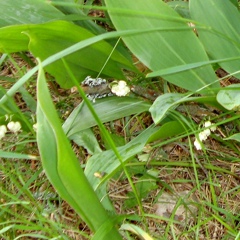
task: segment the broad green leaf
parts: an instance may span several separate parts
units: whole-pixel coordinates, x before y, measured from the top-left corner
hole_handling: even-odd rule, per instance
[[[157,132],[152,135],[149,139],[149,142],[152,142],[157,140],[169,138],[177,135],[186,133],[186,127],[182,122],[178,121],[171,121],[162,125]]]
[[[121,164],[115,154],[112,150],[108,150],[98,154],[93,155],[88,161],[85,169],[85,173],[89,181],[98,195],[98,196],[105,208],[111,211],[114,211],[112,206],[108,198],[106,188],[107,190],[107,184],[106,180],[110,178],[116,172],[121,169]],[[157,128],[150,127],[144,131],[138,136],[130,142],[123,146],[118,148],[119,152],[122,157],[124,164],[128,161],[138,153],[142,151],[143,148],[148,141],[149,137],[157,131]],[[98,172],[107,174],[103,178],[99,178],[94,175]]]
[[[161,95],[156,99],[152,105],[149,110],[155,123],[156,124],[157,124],[166,117],[166,115],[168,111],[176,108],[180,104],[186,102],[192,101],[204,104],[206,104],[222,109],[221,105],[216,101],[216,97],[214,96],[189,97],[191,96],[189,95],[177,93],[168,93]],[[195,110],[193,109],[192,108],[193,113],[191,112],[189,113],[194,115]],[[179,108],[175,109],[179,111]]]
[[[122,72],[122,68],[134,69],[133,65],[124,57],[119,53],[115,51],[111,54],[113,47],[104,41],[102,41],[87,47],[86,47],[64,58],[76,78],[81,82],[89,75],[96,77],[101,72],[102,77],[111,77],[119,79],[123,79],[125,78]],[[35,57],[37,57],[43,60],[52,55],[63,50],[76,43],[95,36],[92,33],[85,29],[68,22],[62,21],[57,21],[35,26],[24,32],[30,37],[29,49]],[[46,70],[54,76],[56,80],[63,88],[68,88],[74,85],[72,84],[61,59],[46,67]]]
[[[152,116],[154,122],[157,124],[164,118],[168,110],[172,109],[177,106],[183,98],[184,97],[183,94],[173,93],[167,93],[158,97],[150,108],[149,110]]]
[[[137,98],[125,97],[108,97],[101,99],[97,99],[95,103],[93,103],[93,107],[94,107],[97,114],[102,122],[107,122],[121,118],[127,116],[140,113],[148,110],[151,104]],[[74,110],[68,118],[63,125],[63,128],[66,133],[68,137],[81,131],[85,129],[90,128],[96,125],[96,121],[87,107],[83,101],[79,106],[74,109]]]
[[[147,77],[152,77],[169,75],[175,73],[182,72],[191,69],[197,68],[211,64],[214,64],[222,62],[227,62],[233,60],[239,60],[240,58],[240,56],[236,56],[236,57],[225,58],[223,59],[211,60],[202,62],[198,62],[187,64],[181,65],[174,67],[167,68],[152,72],[148,74],[147,73]],[[218,81],[217,79],[216,81]]]
[[[29,38],[22,32],[27,30],[29,25],[14,25],[16,26],[11,26],[0,28],[0,36],[1,34],[0,43],[0,52],[3,53],[10,53],[23,51],[27,51],[28,49]]]
[[[30,24],[43,23],[49,21],[56,20],[61,18],[65,15],[59,11],[48,3],[47,1],[43,0],[23,0],[19,1],[13,0],[0,0],[0,27],[12,25],[26,24]]]
[[[189,6],[189,2],[178,0],[180,1],[170,1],[166,3],[172,8],[180,15],[185,18],[190,18]]]
[[[65,18],[63,18],[63,20],[74,21],[74,23],[90,31],[94,34],[98,35],[106,32],[105,28],[101,27],[93,20],[91,20],[91,17],[87,15],[91,9],[85,8],[83,6],[87,6],[92,5],[93,1],[84,1],[84,3],[80,3],[79,0],[77,4],[75,0],[65,0],[64,2],[60,2],[57,0],[51,0],[52,4],[54,5],[65,14],[66,14]],[[131,57],[129,52],[122,41],[119,41],[117,45],[116,50],[118,51],[128,59],[131,60]],[[107,42],[110,43],[114,47],[116,43],[116,39],[108,39]],[[101,19],[109,24],[110,20],[108,18],[107,14],[105,14],[105,17]],[[83,9],[79,8],[81,7],[82,4]]]
[[[233,84],[227,87],[222,90],[219,91],[217,95],[217,100],[225,109],[229,110],[240,111],[240,84]]]
[[[114,38],[118,38],[121,36],[129,36],[138,33],[142,32],[142,30],[126,30],[128,31],[113,32],[109,32],[99,35],[93,37],[89,39],[84,40],[73,45],[51,56],[50,56],[42,62],[42,66],[44,67],[70,54],[76,52],[76,51],[91,45],[100,41],[109,39]],[[35,74],[39,68],[40,67],[36,66],[31,69],[21,78],[14,84],[0,100],[0,105],[1,105],[6,102],[7,99],[15,94],[21,86],[29,80],[29,78]],[[154,30],[150,29],[146,29],[143,31],[147,32],[151,32]],[[14,39],[14,36],[10,36],[13,37]]]
[[[224,139],[225,140],[235,140],[239,142],[240,142],[240,133],[236,133],[238,134],[234,134],[229,137]]]
[[[71,18],[69,17],[75,17],[74,22],[76,24],[83,27],[84,28],[89,30],[93,33],[96,34],[100,34],[105,32],[105,30],[94,22],[86,18],[90,18],[83,12],[83,10],[79,8],[79,5],[82,3],[76,3],[76,1],[74,0],[64,0],[64,2],[62,2],[66,5],[61,5],[58,0],[52,0],[51,3],[56,6],[57,10],[58,9],[62,12],[67,16],[66,19],[66,20]]]
[[[220,59],[232,57],[236,57],[240,55],[240,46],[239,42],[240,26],[239,24],[240,20],[240,15],[239,11],[236,7],[231,1],[227,0],[210,0],[206,1],[196,0],[190,0],[190,12],[193,20],[195,20],[206,26],[208,28],[205,30],[201,29],[197,29],[199,37],[203,44],[207,52],[211,58],[215,60]],[[229,73],[233,73],[239,70],[240,60],[234,60],[236,61],[223,62],[219,62],[219,65]],[[239,78],[240,73],[233,75]]]
[[[117,216],[112,217],[114,216],[112,216],[110,220],[106,221],[91,238],[91,240],[97,240],[102,239],[105,234],[110,230],[111,230],[111,226],[114,221],[117,225],[118,222],[123,222],[121,221],[125,220],[125,216],[123,215],[119,215]],[[112,237],[111,239],[113,239]]]
[[[72,137],[68,138],[73,141],[79,146],[83,146],[88,152],[88,153],[94,155],[92,154],[98,153],[102,151],[94,134],[92,130],[90,129],[86,129],[70,136]]]
[[[37,95],[38,99],[37,114],[38,129],[37,132],[37,140],[43,167],[49,179],[60,195],[64,199],[79,213],[82,218],[95,233],[109,218],[108,214],[104,209],[84,174],[79,162],[75,155],[67,138],[63,131],[62,127],[48,90],[43,70],[40,68],[37,85]],[[113,225],[113,227],[110,232],[107,233],[103,239],[108,239],[111,235],[115,239],[121,239],[120,235]]]
[[[78,4],[73,0],[65,0],[64,3],[68,2],[73,5],[63,7],[59,6],[55,7],[51,5],[55,2],[59,3],[59,1],[55,1],[48,2],[44,0],[20,0],[22,1],[8,0],[9,1],[0,0],[0,27],[12,25],[27,24],[37,24],[51,21],[55,20],[59,20],[74,21],[74,23],[90,31],[95,34],[100,34],[106,32],[104,28],[100,27],[98,24],[91,20],[91,17],[87,16],[79,7],[80,2]],[[117,50],[126,57],[130,59],[129,54],[121,42],[117,47]],[[109,42],[113,47],[117,40],[110,39]],[[15,48],[19,47],[18,44],[15,44]],[[19,35],[22,32],[18,32]],[[17,39],[14,40],[17,41]]]
[[[181,65],[209,60],[202,45],[193,31],[187,24],[187,21],[182,18],[170,7],[162,1],[156,0],[151,0],[151,4],[146,4],[146,1],[140,0],[136,3],[136,1],[130,0],[114,1],[116,0],[105,0],[106,6],[110,9],[108,11],[113,23],[117,30],[138,29],[142,29],[143,32],[146,29],[153,29],[161,27],[163,29],[148,33],[137,34],[133,36],[123,37],[124,41],[129,48],[137,58],[153,71],[157,71],[162,69],[174,67]],[[165,79],[170,82],[188,90],[195,91],[209,84],[213,83],[216,78],[215,74],[211,66],[202,66],[201,68],[195,69],[191,69],[185,72],[177,73],[165,76]],[[219,87],[218,82],[208,87]]]

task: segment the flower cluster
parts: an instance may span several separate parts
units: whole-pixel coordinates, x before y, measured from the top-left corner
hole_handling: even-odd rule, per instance
[[[197,150],[202,150],[202,142],[206,140],[207,140],[208,136],[210,136],[212,130],[213,133],[216,129],[216,126],[212,126],[213,124],[209,121],[208,121],[204,123],[204,126],[206,129],[199,133],[197,137],[194,142],[194,146],[195,146]]]
[[[16,133],[20,131],[21,130],[21,126],[20,122],[17,121],[15,122],[12,121],[8,123],[7,126],[7,127],[4,125],[0,125],[0,140],[4,137],[7,131],[7,128],[10,132],[15,133]]]
[[[122,80],[121,80],[117,82],[113,82],[115,83],[111,86],[111,89],[112,93],[113,93],[118,96],[126,96],[130,91],[130,89],[126,82]]]

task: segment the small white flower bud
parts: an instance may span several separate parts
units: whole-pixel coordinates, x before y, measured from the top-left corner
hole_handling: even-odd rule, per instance
[[[37,131],[37,123],[33,124],[33,129],[36,133]]]
[[[12,121],[7,124],[7,128],[12,132],[15,133],[19,131],[20,131],[21,127],[21,126],[20,122],[16,121],[18,122],[14,122]]]
[[[199,139],[201,142],[206,140],[210,134],[210,130],[208,129],[205,130],[199,133]],[[209,131],[206,131],[207,130]]]
[[[216,126],[214,126],[214,124],[211,123],[210,121],[205,122],[204,125],[205,127],[210,127],[211,125],[212,127],[210,129],[211,131],[213,131],[213,132],[216,131]],[[212,125],[213,125],[213,126]]]
[[[195,148],[198,150],[202,150],[202,146],[200,141],[197,139],[195,139],[194,144]]]
[[[0,128],[0,140],[4,137],[6,132],[7,132],[7,129],[5,125],[1,125]]]

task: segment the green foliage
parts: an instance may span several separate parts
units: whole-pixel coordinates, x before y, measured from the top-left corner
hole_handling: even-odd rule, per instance
[[[1,0],[0,3],[2,7],[1,6],[0,13],[0,27],[8,26],[11,25],[15,25],[35,23],[35,24],[49,22],[47,21],[57,20],[63,17],[65,15],[52,6],[45,1],[41,0],[27,0],[17,1],[11,0],[7,1]]]
[[[217,1],[211,0],[203,3],[203,1],[199,0],[190,1],[190,12],[193,19],[205,25],[209,29],[198,29],[199,38],[203,44],[210,58],[215,60],[220,59],[231,57],[239,57],[240,53],[239,35],[240,29],[239,23],[240,19],[240,14],[238,9],[229,1],[221,0]],[[236,72],[239,71],[239,59],[234,61],[220,62],[218,64],[229,73],[233,73],[235,77],[240,77],[240,74]]]
[[[157,187],[156,181],[144,174],[139,180],[134,185],[130,177],[136,172],[125,166],[136,160],[135,156],[142,152],[147,143],[181,136],[188,136],[198,131],[194,123],[186,124],[186,119],[173,114],[179,105],[186,102],[193,102],[211,105],[225,110],[240,111],[239,83],[222,89],[212,66],[216,64],[235,76],[239,77],[240,50],[239,46],[239,13],[236,0],[203,1],[198,0],[165,2],[157,0],[151,0],[151,4],[146,4],[146,1],[112,0],[105,0],[106,7],[101,8],[106,10],[116,31],[108,33],[87,16],[88,8],[83,8],[84,0],[77,9],[75,1],[68,0],[61,4],[56,1],[49,2],[41,0],[7,1],[0,0],[1,5],[0,14],[0,52],[7,53],[29,51],[42,63],[32,69],[15,83],[8,92],[1,86],[0,91],[0,124],[6,124],[5,115],[13,114],[13,120],[21,121],[24,131],[33,133],[30,116],[30,112],[35,112],[36,102],[23,86],[38,70],[37,91],[37,142],[43,167],[50,181],[61,197],[67,201],[81,217],[95,234],[94,239],[122,239],[115,225],[121,218],[115,214],[115,209],[108,195],[108,183],[111,178],[123,171],[132,188],[128,193],[129,198],[124,204],[129,207],[139,206],[141,217],[144,216],[141,200],[147,197],[150,191]],[[134,55],[153,72],[146,72],[146,77],[163,77],[167,82],[182,88],[184,93],[165,92],[152,103],[133,96],[104,98],[90,104],[78,83],[82,82],[87,75],[94,77],[100,76],[117,79],[125,79],[133,74],[137,79],[139,73],[130,59],[127,49],[122,50],[108,39],[121,37],[129,50]],[[69,88],[76,85],[84,101],[76,107],[62,125],[52,102],[42,67],[53,76],[56,82],[64,88]],[[112,121],[135,114],[139,114],[149,111],[155,124],[145,129],[133,139],[127,140],[107,131],[103,124]],[[83,146],[92,156],[87,160],[84,171],[71,147],[69,140],[73,140],[77,145]],[[201,188],[197,173],[202,164],[196,162],[189,137],[189,141],[192,163],[174,162],[175,166],[194,167],[197,189]],[[30,111],[24,115],[12,98],[16,91],[20,91]],[[19,153],[23,148],[15,148],[18,152],[11,154],[6,151],[1,151],[0,156],[6,158],[15,157],[21,159],[35,159],[33,156]],[[220,212],[211,174],[207,180],[210,184],[213,201],[212,210]],[[98,125],[105,149],[101,147],[97,138],[91,128]],[[215,213],[214,218],[227,228],[232,235],[238,235],[233,229],[222,221]],[[141,230],[125,223],[121,228],[135,233]],[[231,174],[228,170],[224,172],[208,163],[205,168]],[[239,134],[234,134],[224,140],[239,140]],[[9,231],[14,225],[10,225],[0,230],[0,234]],[[150,239],[150,237],[143,231],[140,235]],[[93,1],[87,1],[86,5],[91,5]],[[169,224],[164,235],[168,235]],[[235,113],[234,120],[240,118]],[[164,164],[170,166],[172,163],[164,162]],[[194,23],[192,27],[187,24]],[[160,166],[163,162],[157,162]],[[161,141],[160,146],[165,144]]]
[[[99,100],[92,104],[96,112],[100,119],[103,123],[111,121],[127,116],[134,114],[138,114],[148,110],[150,106],[150,104],[140,99],[133,98],[127,97],[122,98],[116,97],[112,97],[110,98],[104,98]],[[83,102],[77,106],[64,123],[63,128],[67,135],[69,137],[83,130],[91,127],[96,126],[96,121],[86,105],[87,104]]]
[[[240,84],[233,84],[227,87],[223,90],[219,91],[217,95],[217,99],[218,101],[224,108],[229,110],[240,111]]]
[[[84,174],[78,161],[63,131],[49,93],[47,87],[43,70],[40,68],[38,79],[38,83],[37,87],[38,91],[38,99],[37,118],[38,126],[37,137],[38,145],[41,156],[42,163],[48,177],[62,197],[69,202],[70,205],[80,214],[82,218],[95,233],[102,225],[105,222],[110,218],[98,200],[96,195]],[[116,229],[113,227],[104,237],[103,239],[109,239],[110,236],[114,236],[114,239],[121,239]]]
[[[39,58],[43,61],[50,56],[63,50],[79,42],[94,36],[92,33],[85,29],[68,22],[60,21],[56,21],[50,23],[42,24],[14,26],[3,28],[1,34],[6,37],[1,42],[1,46],[0,50],[3,52],[24,51],[28,49],[34,54],[34,56]],[[66,57],[65,59],[69,65],[71,70],[80,82],[88,75],[94,76],[96,77],[101,71],[103,76],[114,77],[118,79],[124,78],[121,69],[123,67],[135,70],[131,66],[127,59],[123,57],[120,53],[116,52],[111,53],[112,49],[111,45],[105,42],[100,42],[80,50]],[[46,67],[46,70],[54,76],[56,80],[62,87],[67,88],[73,86],[67,74],[64,70],[63,62],[59,60]],[[102,70],[102,68],[106,61],[108,62]],[[109,55],[111,58],[107,61]],[[26,34],[29,38],[23,35]],[[20,44],[15,44],[19,41]]]
[[[37,58],[43,60],[81,41],[92,38],[94,34],[90,32],[87,28],[91,30],[92,22],[88,22],[84,24],[85,28],[76,25],[70,22],[64,21],[52,21],[64,17],[64,14],[45,2],[38,0],[35,8],[35,2],[31,0],[25,0],[25,5],[18,6],[11,2],[6,3],[6,9],[11,9],[16,16],[15,21],[10,21],[8,17],[3,13],[3,19],[0,18],[0,26],[7,26],[0,29],[0,33],[2,37],[0,41],[0,52],[10,53],[29,50]],[[75,75],[80,83],[85,77],[89,75],[96,77],[100,75],[104,77],[112,77],[118,79],[123,79],[125,78],[122,72],[122,68],[136,71],[131,62],[126,57],[126,50],[124,56],[108,43],[104,41],[102,41],[74,52],[73,54],[66,56],[65,60],[69,65],[71,70]],[[68,75],[65,71],[61,61],[59,60],[46,67],[46,70],[54,76],[56,80],[62,87],[67,88],[72,87],[72,82],[68,79]],[[27,6],[27,12],[21,14],[25,7],[23,6]],[[33,9],[38,12],[36,17],[32,12]],[[49,17],[51,12],[53,13],[52,18]],[[5,8],[1,8],[3,12]]]
[[[103,77],[113,77],[119,79],[125,78],[120,68],[123,67],[133,69],[128,61],[122,55],[115,51],[111,54],[112,49],[111,45],[102,41],[80,50],[64,58],[70,67],[71,70],[74,75],[79,81],[83,80],[86,76],[90,75],[96,78],[100,72]],[[94,36],[92,33],[85,29],[68,22],[58,21],[36,26],[23,32],[28,35],[30,40],[29,45],[29,50],[37,57],[43,60],[52,55],[77,43]],[[60,85],[65,88],[70,88],[72,84],[66,72],[64,72],[64,67],[62,61],[60,60],[46,67],[46,70],[53,75]],[[107,61],[107,60],[110,55],[112,57]],[[106,61],[108,63],[104,65]]]
[[[102,202],[105,208],[111,211],[114,211],[112,205],[109,201],[108,197],[106,195],[107,190],[106,181],[114,174],[121,169],[121,164],[118,159],[116,155],[112,150],[108,150],[94,155],[88,160],[85,170],[85,173],[89,181],[95,190],[99,198],[102,199]],[[148,141],[149,137],[158,130],[154,128],[148,128],[138,136],[130,142],[123,146],[118,148],[118,150],[122,158],[123,163],[130,161],[136,154],[140,153],[145,145]],[[102,178],[98,178],[94,176],[94,172],[103,172],[107,174]]]
[[[146,175],[139,178],[137,183],[136,184],[136,188],[140,197],[143,200],[141,201],[145,200],[152,190],[157,189],[157,187],[156,180],[153,179]],[[125,199],[124,206],[127,208],[131,208],[138,205],[138,204],[135,197],[134,193],[131,191],[127,194],[129,198],[126,201]]]
[[[231,140],[229,139],[235,140],[239,142],[240,142],[240,133],[236,133],[238,134],[235,134],[225,139],[226,140]]]
[[[187,20],[185,20],[177,14],[174,10],[167,6],[164,2],[156,0],[152,1],[151,4],[147,4],[143,1],[139,1],[137,5],[134,1],[123,0],[125,1],[120,1],[106,0],[106,5],[110,9],[109,14],[117,30],[142,29],[157,29],[151,33],[136,35],[129,37],[123,37],[124,41],[131,51],[148,67],[153,71],[196,62],[207,61],[208,57],[203,48],[201,43],[191,28],[187,26]],[[192,69],[180,73],[168,75],[163,77],[168,81],[188,90],[195,91],[210,84],[212,84],[210,88],[219,86],[218,83],[213,84],[216,77],[211,66],[206,66],[199,69]],[[112,7],[118,9],[117,11],[111,11]],[[128,12],[123,10],[128,9]]]

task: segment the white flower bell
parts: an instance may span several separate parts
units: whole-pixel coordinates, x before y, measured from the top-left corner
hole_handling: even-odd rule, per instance
[[[36,133],[37,131],[38,124],[36,123],[34,124],[33,125],[33,129]]]
[[[216,126],[212,126],[213,124],[209,121],[208,121],[204,123],[204,127],[209,129],[206,129],[204,130],[198,134],[198,138],[195,139],[194,144],[195,148],[198,150],[202,150],[202,145],[201,143],[206,140],[210,136],[211,132],[212,130],[212,132],[216,130]],[[210,127],[211,126],[213,127]]]
[[[197,150],[202,150],[202,148],[201,141],[200,141],[196,138],[194,142],[194,145]]]
[[[122,80],[121,80],[117,82],[112,85],[111,88],[112,93],[113,93],[118,96],[125,96],[130,92],[130,88],[128,87],[126,82]]]
[[[7,124],[7,128],[12,132],[15,133],[21,130],[21,126],[20,122],[16,121],[18,122],[14,122],[12,121]]]
[[[1,125],[0,128],[0,140],[4,137],[7,131],[7,129],[5,125]]]
[[[204,126],[207,128],[208,127],[212,126],[210,129],[212,132],[216,131],[216,126],[209,121],[208,121],[204,123]],[[212,125],[213,125],[213,126]]]

